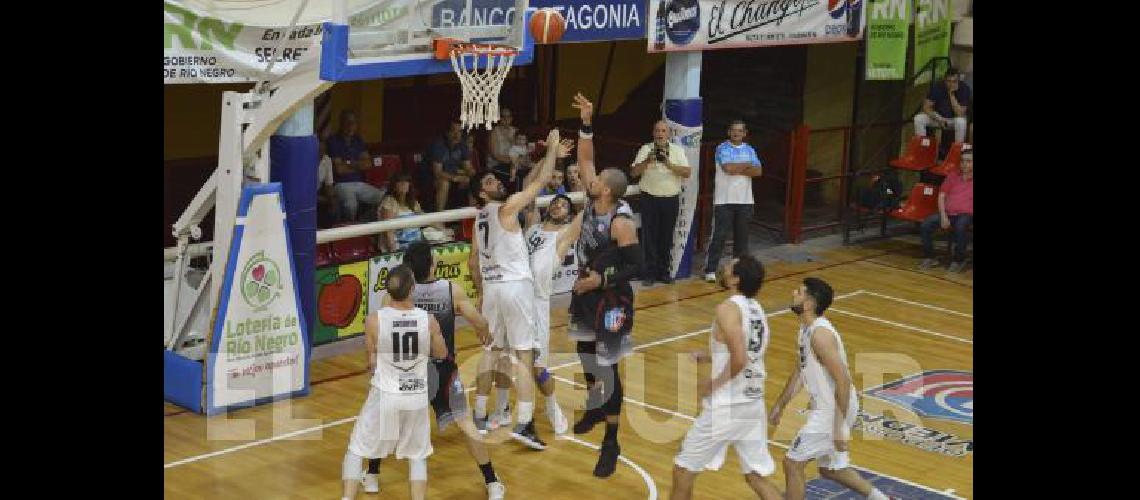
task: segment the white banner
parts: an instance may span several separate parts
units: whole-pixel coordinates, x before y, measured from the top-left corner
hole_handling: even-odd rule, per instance
[[[276,78],[292,70],[298,62],[307,57],[319,57],[322,28],[321,24],[299,25],[287,32],[287,26],[275,27],[262,27],[246,26],[239,22],[231,22],[214,17],[174,0],[164,0],[164,84],[205,83],[238,83],[258,81],[271,60],[275,59],[271,74]]]
[[[305,388],[307,367],[306,357],[307,333],[298,309],[298,296],[294,281],[295,270],[286,237],[285,215],[282,209],[280,183],[247,185],[243,190],[226,277],[210,349],[212,376],[209,406],[211,410],[299,391]]]
[[[685,248],[693,222],[700,190],[699,186],[700,170],[700,149],[703,130],[703,126],[688,127],[675,122],[666,115],[665,120],[669,129],[671,141],[680,145],[684,148],[688,163],[691,168],[691,174],[682,186],[678,202],[679,207],[675,225],[674,237],[671,251],[670,276],[676,276],[681,261],[684,256]]]
[[[662,0],[655,2],[650,0],[648,22],[650,33],[648,44],[648,52],[702,50],[777,45],[837,42],[859,40],[863,34],[863,0]]]

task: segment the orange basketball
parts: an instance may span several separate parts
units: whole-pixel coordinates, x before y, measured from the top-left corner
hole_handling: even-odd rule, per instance
[[[535,42],[539,44],[545,44],[554,43],[560,40],[566,28],[566,22],[563,16],[556,10],[552,8],[543,8],[536,11],[533,15],[530,21],[530,31]]]

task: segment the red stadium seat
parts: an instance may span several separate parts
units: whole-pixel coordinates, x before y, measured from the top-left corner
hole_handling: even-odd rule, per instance
[[[358,261],[370,258],[374,252],[371,238],[367,236],[360,236],[337,241],[331,243],[331,252],[332,260],[336,263],[341,264]]]
[[[937,199],[938,193],[938,188],[932,185],[923,183],[915,183],[911,191],[910,195],[901,207],[890,212],[890,216],[897,219],[915,222],[921,222],[931,214],[937,213],[938,209]]]
[[[909,170],[920,171],[933,167],[936,163],[938,147],[936,138],[930,137],[914,136],[911,139],[904,154],[899,158],[893,159],[889,163],[892,167]]]
[[[319,268],[329,266],[334,263],[330,244],[321,244],[316,247],[315,266]]]
[[[963,143],[959,142],[954,142],[951,146],[943,162],[931,168],[929,172],[936,175],[945,176],[957,170],[960,161]]]

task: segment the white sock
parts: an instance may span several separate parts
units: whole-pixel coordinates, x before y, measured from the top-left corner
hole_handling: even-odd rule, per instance
[[[488,396],[484,395],[476,395],[475,400],[475,417],[481,419],[486,418],[487,414],[487,406]]]
[[[509,402],[509,388],[496,388],[496,407],[498,412],[504,412]]]
[[[534,402],[518,402],[518,422],[522,424],[529,423],[533,417]]]
[[[867,498],[870,500],[889,500],[889,498],[879,490],[877,488],[873,488],[871,492]]]
[[[551,414],[561,410],[558,406],[557,400],[555,395],[551,395],[549,396],[545,396],[545,401],[546,411]]]

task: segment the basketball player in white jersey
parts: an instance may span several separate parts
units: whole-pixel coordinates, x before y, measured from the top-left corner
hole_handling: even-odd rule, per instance
[[[701,384],[702,411],[687,434],[674,461],[672,500],[690,500],[697,473],[707,469],[718,470],[723,463],[727,448],[731,444],[737,453],[745,481],[760,498],[767,500],[782,500],[782,494],[764,477],[775,473],[775,464],[768,450],[764,388],[766,372],[763,358],[769,343],[770,333],[764,310],[755,298],[764,279],[764,268],[753,256],[745,255],[726,264],[721,273],[721,285],[735,291],[733,295],[718,305],[709,338],[709,352],[697,351],[693,357],[699,362],[711,361],[713,378]]]
[[[490,390],[490,378],[484,374],[494,363],[498,351],[509,350],[517,382],[518,422],[511,434],[514,438],[535,449],[544,449],[545,445],[534,434],[532,424],[535,395],[535,385],[530,375],[535,345],[534,330],[533,276],[518,214],[533,201],[551,176],[558,151],[570,145],[561,143],[556,127],[547,137],[548,150],[537,177],[520,192],[507,196],[502,182],[490,172],[480,176],[477,199],[479,207],[469,264],[475,282],[481,284],[482,312],[488,323],[492,338],[491,351],[484,353],[477,385],[475,424],[480,431],[487,428],[486,404]]]
[[[468,298],[463,288],[444,278],[436,278],[437,261],[429,243],[423,239],[410,244],[403,254],[403,264],[412,269],[416,285],[412,294],[413,305],[431,314],[439,324],[448,352],[444,359],[433,361],[429,368],[435,373],[429,372],[428,389],[431,405],[437,421],[437,432],[443,432],[450,423],[455,422],[465,434],[465,442],[468,452],[475,460],[484,478],[489,500],[501,500],[505,494],[505,488],[496,475],[485,443],[480,439],[468,412],[463,382],[460,378],[456,358],[455,340],[456,316],[461,315],[473,326],[482,344],[489,344],[489,336],[487,323],[473,303]],[[364,482],[365,493],[379,492],[378,479],[380,459],[369,460]],[[379,307],[387,307],[391,302],[391,296],[383,293]]]
[[[568,258],[572,262],[576,254],[569,252],[579,237],[583,213],[573,216],[573,204],[567,195],[555,195],[548,208],[546,221],[538,222],[539,214],[537,209],[532,209],[528,215],[527,241],[530,254],[530,263],[534,279],[534,285],[536,354],[533,371],[539,390],[544,396],[547,415],[556,434],[560,435],[567,432],[569,424],[554,396],[555,382],[547,370],[550,356],[550,300],[553,289],[555,269],[562,266]]]
[[[392,300],[389,306],[367,316],[365,323],[366,345],[371,367],[375,367],[369,394],[355,423],[342,466],[342,478],[344,482],[343,499],[354,499],[362,478],[361,459],[382,458],[394,452],[398,459],[408,459],[411,499],[425,499],[427,484],[426,458],[433,453],[430,437],[428,382],[428,355],[438,360],[447,356],[447,348],[438,323],[432,315],[413,305],[414,275],[409,267],[401,265],[392,270],[388,279],[387,290]]]
[[[818,460],[818,468],[821,476],[841,484],[872,500],[888,500],[886,496],[864,479],[850,466],[848,443],[859,407],[856,391],[850,377],[845,350],[838,332],[823,314],[833,301],[834,293],[829,284],[818,278],[810,277],[803,280],[802,286],[793,291],[792,311],[799,316],[801,325],[798,336],[799,359],[796,366],[772,410],[769,421],[772,428],[776,428],[786,406],[804,386],[811,395],[807,421],[800,430],[785,458],[786,493],[788,500],[801,500],[805,498],[805,467],[810,460]]]

